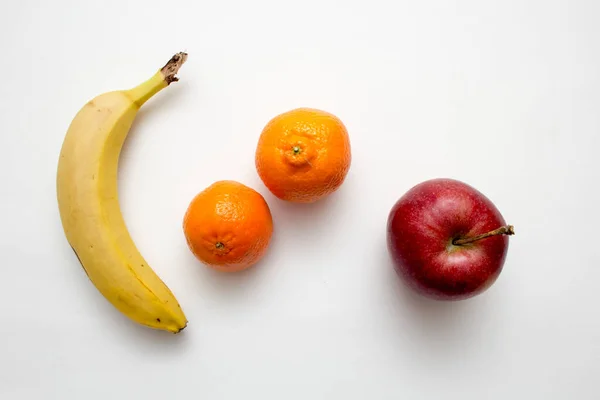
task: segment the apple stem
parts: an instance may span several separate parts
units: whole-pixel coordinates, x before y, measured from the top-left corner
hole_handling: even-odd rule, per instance
[[[452,243],[455,245],[462,245],[471,243],[480,240],[490,237],[500,235],[513,235],[515,234],[513,225],[507,225],[486,233],[469,238],[454,239]]]

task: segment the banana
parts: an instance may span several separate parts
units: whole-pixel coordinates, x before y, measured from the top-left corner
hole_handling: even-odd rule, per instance
[[[128,90],[111,91],[95,97],[80,109],[70,124],[62,145],[57,172],[57,196],[61,221],[65,235],[92,283],[111,304],[131,320],[148,327],[178,333],[187,326],[188,321],[172,292],[153,270],[140,253],[130,235],[123,218],[118,200],[117,175],[120,152],[133,122],[140,108],[152,97],[177,79],[175,75],[187,58],[187,53],[176,53],[166,65],[147,80]]]

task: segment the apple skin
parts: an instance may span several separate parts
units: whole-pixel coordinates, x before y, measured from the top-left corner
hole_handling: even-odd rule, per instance
[[[390,211],[387,224],[387,243],[397,274],[417,292],[427,297],[439,300],[463,300],[479,294],[486,290],[495,282],[502,270],[507,254],[509,240],[507,235],[493,236],[463,245],[454,245],[453,240],[468,237],[473,237],[496,229],[506,225],[505,220],[493,203],[479,191],[461,181],[440,178],[426,181],[414,186],[397,201]]]

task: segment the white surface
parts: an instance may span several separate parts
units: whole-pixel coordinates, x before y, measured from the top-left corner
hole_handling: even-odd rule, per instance
[[[600,4],[596,1],[347,1],[177,1],[172,7],[157,1],[38,1],[4,3],[0,27],[2,94],[0,98],[2,199],[0,323],[0,398],[5,399],[316,399],[599,399],[600,347],[599,279],[600,129]],[[191,323],[182,335],[174,336],[133,325],[108,304],[89,282],[62,234],[55,197],[55,168],[64,133],[78,108],[97,93],[137,85],[176,52],[185,49],[191,55],[176,84],[147,103],[124,149],[120,179],[123,213],[139,248],[182,303]],[[487,293],[467,302],[445,304],[426,301],[408,292],[394,277],[385,245],[385,221],[393,202],[414,184],[441,175],[470,183],[491,198],[515,229],[503,275]],[[318,107],[337,114],[349,128],[354,160],[346,183],[334,196],[313,206],[294,206],[275,200],[257,178],[253,152],[261,129],[272,116],[298,106]],[[264,262],[247,273],[231,276],[214,273],[195,261],[185,244],[180,222],[191,196],[218,179],[236,179],[264,193],[274,216],[276,235]]]

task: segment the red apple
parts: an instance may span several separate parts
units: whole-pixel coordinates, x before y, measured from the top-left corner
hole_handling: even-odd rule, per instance
[[[481,193],[472,187],[460,181],[449,179],[433,179],[419,184],[412,188],[399,199],[390,212],[387,225],[387,244],[397,272],[413,289],[425,296],[441,300],[461,300],[480,294],[492,285],[498,277],[502,269],[506,258],[508,246],[508,235],[514,234],[513,227],[506,224],[504,219],[493,203]]]

